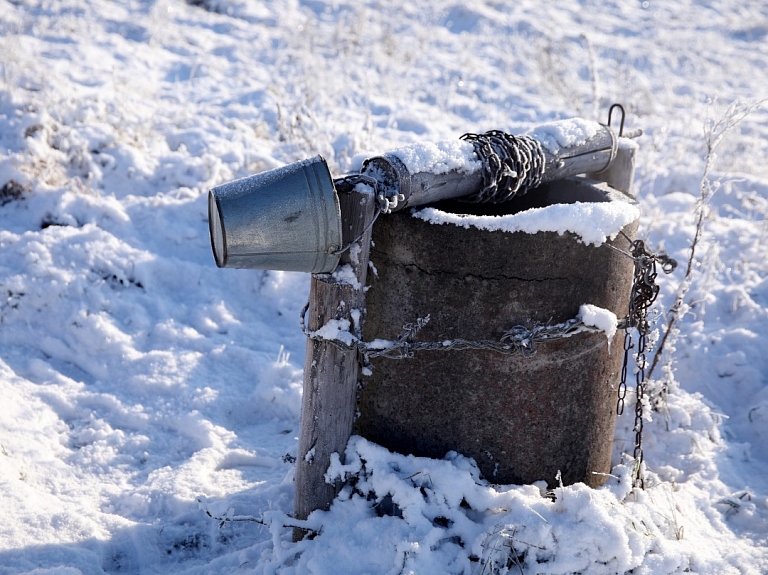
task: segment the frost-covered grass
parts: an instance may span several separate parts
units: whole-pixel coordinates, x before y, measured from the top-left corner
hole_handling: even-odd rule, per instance
[[[191,573],[768,573],[768,227],[768,112],[763,105],[731,128],[712,155],[705,127],[725,116],[735,100],[746,106],[768,97],[768,10],[761,1],[603,2],[404,2],[285,0],[0,0],[0,509],[0,574]],[[316,536],[298,543],[291,542],[292,485],[305,340],[297,319],[308,293],[306,274],[216,269],[208,241],[206,191],[216,184],[321,153],[337,176],[377,153],[492,129],[521,133],[553,120],[578,116],[604,121],[610,103],[625,104],[628,129],[642,128],[636,182],[643,240],[684,264],[665,278],[656,308],[659,338],[670,320],[694,237],[698,243],[673,328],[650,386],[645,434],[646,490],[631,489],[632,409],[618,418],[612,474],[603,488],[490,485],[469,460],[455,453],[436,461],[398,455],[356,437],[331,473],[349,481],[329,512],[313,514],[305,524]],[[698,205],[704,172],[712,192]],[[217,517],[261,520],[213,521],[204,510]]]

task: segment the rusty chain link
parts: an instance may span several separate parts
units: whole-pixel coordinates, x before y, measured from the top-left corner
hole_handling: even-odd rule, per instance
[[[653,254],[647,250],[642,240],[631,241],[629,253],[634,262],[634,273],[628,313],[625,323],[624,355],[618,392],[617,414],[621,415],[624,410],[629,355],[634,346],[632,339],[631,328],[635,328],[638,332],[637,351],[635,361],[637,370],[635,374],[636,388],[635,418],[634,422],[635,442],[633,455],[635,460],[635,468],[633,472],[633,487],[645,488],[642,472],[642,464],[644,460],[643,447],[643,437],[644,415],[643,402],[645,397],[646,385],[645,377],[646,365],[647,338],[650,328],[647,315],[659,292],[659,287],[656,282],[658,272],[656,266],[657,260],[665,273],[671,273],[677,265],[676,261],[663,254]]]

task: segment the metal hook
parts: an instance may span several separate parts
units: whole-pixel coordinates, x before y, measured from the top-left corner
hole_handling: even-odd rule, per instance
[[[614,108],[619,108],[621,112],[621,118],[619,132],[619,137],[623,136],[625,117],[625,110],[623,106],[618,103],[614,103],[609,109],[608,120],[607,124],[610,128],[612,120],[612,115]]]

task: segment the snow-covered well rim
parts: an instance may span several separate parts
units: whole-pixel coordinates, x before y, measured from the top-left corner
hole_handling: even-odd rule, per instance
[[[486,216],[449,213],[435,208],[427,208],[412,211],[412,216],[433,224],[451,224],[467,228],[473,227],[488,231],[519,232],[534,234],[540,232],[574,233],[585,244],[599,246],[609,239],[614,239],[624,227],[639,218],[640,212],[636,204],[626,202],[613,201],[609,202],[578,202],[571,204],[556,204],[540,208],[533,208],[515,214],[499,216]]]

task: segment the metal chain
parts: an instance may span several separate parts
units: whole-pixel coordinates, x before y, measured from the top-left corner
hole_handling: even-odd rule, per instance
[[[483,164],[483,188],[475,194],[461,199],[465,201],[499,203],[508,201],[517,195],[523,195],[530,189],[539,185],[546,166],[546,158],[540,142],[529,136],[514,136],[494,129],[483,134],[465,134],[460,138],[473,144],[475,153]]]
[[[507,354],[521,353],[526,356],[535,354],[537,343],[565,338],[584,332],[600,332],[601,328],[587,325],[579,318],[573,318],[562,323],[550,325],[536,325],[530,328],[520,325],[516,326],[505,332],[499,340],[469,340],[460,338],[438,341],[413,341],[418,332],[430,321],[430,315],[417,319],[415,323],[404,325],[402,333],[393,341],[382,340],[378,339],[374,342],[365,342],[359,339],[359,334],[354,335],[351,344],[336,338],[329,338],[309,330],[306,324],[305,317],[309,307],[309,301],[301,311],[300,318],[301,329],[308,338],[325,341],[345,351],[357,350],[363,359],[363,365],[370,365],[370,360],[379,357],[394,359],[412,358],[419,351],[441,351],[486,350]],[[622,322],[619,327],[625,327]]]
[[[628,313],[625,323],[624,355],[618,392],[617,414],[621,415],[624,409],[629,355],[634,346],[630,328],[634,328],[638,331],[637,351],[635,358],[637,370],[635,375],[636,383],[636,395],[634,429],[635,435],[634,453],[635,467],[633,474],[633,487],[645,488],[642,472],[642,464],[644,460],[643,447],[643,430],[644,422],[643,401],[645,397],[646,387],[645,379],[647,338],[650,327],[647,317],[649,309],[654,302],[660,289],[656,282],[657,275],[656,262],[661,263],[664,273],[670,273],[677,266],[676,261],[663,254],[653,254],[647,250],[642,240],[636,240],[630,243],[629,254],[634,262],[634,273]]]
[[[334,179],[333,182],[335,189],[340,193],[351,193],[358,183],[365,183],[374,187],[379,182],[374,178],[362,174],[354,173]]]
[[[357,237],[347,244],[334,251],[332,255],[338,255],[343,253],[359,242],[375,223],[381,213],[388,213],[392,208],[397,206],[398,197],[393,200],[388,199],[378,192],[380,182],[374,178],[363,174],[351,174],[333,180],[334,186],[338,193],[343,193],[347,194],[351,193],[358,184],[363,184],[368,186],[373,189],[376,199],[376,205],[375,212],[372,219],[361,233]]]
[[[398,208],[399,203],[405,201],[405,197],[403,194],[387,195],[381,190],[383,183],[375,177],[360,173],[355,174],[350,174],[333,180],[336,190],[340,193],[350,193],[354,190],[355,186],[361,183],[373,188],[377,204],[377,214],[382,213],[387,214]]]

